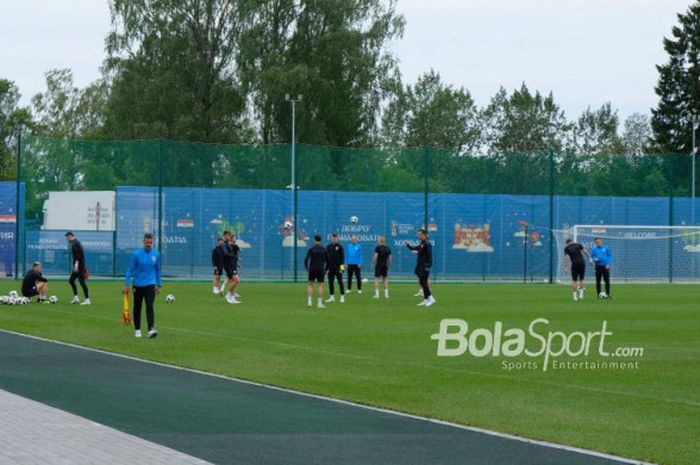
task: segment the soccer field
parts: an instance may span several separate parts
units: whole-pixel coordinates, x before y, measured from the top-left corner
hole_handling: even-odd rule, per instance
[[[118,282],[91,282],[92,307],[70,306],[69,285],[53,281],[51,293],[59,296],[58,305],[0,306],[0,328],[254,381],[532,438],[575,446],[661,464],[695,465],[700,434],[700,345],[698,341],[700,310],[697,286],[618,286],[613,289],[614,301],[597,301],[591,292],[583,302],[571,302],[568,286],[478,285],[437,284],[434,289],[438,304],[428,309],[416,307],[415,285],[399,284],[392,286],[390,300],[374,300],[368,287],[363,295],[349,294],[346,304],[329,304],[326,310],[309,310],[305,304],[305,285],[244,283],[240,287],[243,305],[228,305],[204,283],[167,283],[157,302],[156,325],[161,334],[154,340],[135,340],[132,329],[120,326],[121,286]],[[526,328],[536,317],[549,319],[548,331],[599,331],[604,320],[610,335],[605,349],[620,347],[644,348],[644,352],[624,360],[639,362],[638,368],[554,369],[552,363],[544,372],[542,358],[464,355],[456,357],[437,357],[437,343],[431,339],[444,317],[466,320],[470,329],[491,328],[500,320],[506,328]],[[610,362],[595,351],[588,357],[562,358],[556,361]],[[1,283],[1,294],[17,287],[15,282]],[[174,293],[177,302],[166,305],[164,294]],[[523,362],[519,368],[506,370],[508,362]]]

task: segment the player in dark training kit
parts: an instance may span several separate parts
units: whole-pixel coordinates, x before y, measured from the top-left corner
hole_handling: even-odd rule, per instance
[[[228,303],[233,304],[242,303],[237,299],[239,296],[236,291],[239,281],[238,270],[238,266],[240,247],[235,243],[235,239],[233,235],[230,231],[224,231],[223,236],[224,241],[223,245],[224,257],[224,271],[226,274],[226,280],[220,289],[220,293],[227,296],[225,298]],[[229,294],[226,294],[226,286],[229,282],[231,283]]]
[[[571,239],[567,239],[564,251],[564,271],[567,272],[568,265],[569,263],[571,268],[573,300],[576,301],[584,298],[585,286],[584,282],[585,276],[585,267],[586,269],[584,255],[590,259],[589,253],[582,244],[576,243]]]
[[[415,269],[415,273],[419,280],[423,293],[424,300],[417,306],[431,306],[437,302],[432,295],[428,281],[429,277],[430,269],[432,265],[432,245],[427,239],[427,232],[423,229],[419,229],[417,235],[420,242],[418,246],[411,246],[409,242],[406,242],[406,246],[413,251],[417,251],[417,264]]]
[[[314,245],[308,251],[304,261],[305,268],[308,272],[308,278],[307,299],[308,307],[312,308],[313,292],[313,283],[318,282],[318,290],[317,309],[326,308],[323,304],[323,284],[328,266],[328,250],[321,245],[321,235],[314,235]]]
[[[86,279],[88,275],[87,265],[86,264],[84,250],[80,242],[71,231],[65,233],[70,249],[72,261],[72,267],[69,282],[73,292],[72,304],[91,305]],[[75,282],[77,278],[83,291],[84,296],[84,300],[81,304]]]
[[[42,274],[42,266],[40,262],[34,262],[31,269],[27,271],[23,279],[21,290],[23,296],[31,299],[32,297],[37,296],[37,302],[42,303],[47,302],[46,297],[48,290],[48,286],[47,279]]]
[[[212,251],[212,258],[213,274],[212,289],[214,294],[220,294],[221,278],[223,273],[224,263],[224,256],[225,252],[223,246],[224,240],[220,236],[217,240],[216,245]]]
[[[373,261],[375,268],[375,293],[374,298],[379,299],[379,285],[380,279],[383,279],[384,291],[385,298],[389,299],[388,277],[388,273],[391,266],[392,257],[391,256],[391,249],[386,245],[384,236],[380,236],[378,239],[378,244],[375,250]]]
[[[337,280],[340,290],[340,303],[344,303],[344,296],[345,292],[344,288],[343,277],[345,259],[343,246],[338,241],[338,235],[334,232],[331,236],[331,242],[326,248],[328,255],[328,273],[329,291],[330,295],[326,302],[335,302],[334,287],[334,282]]]

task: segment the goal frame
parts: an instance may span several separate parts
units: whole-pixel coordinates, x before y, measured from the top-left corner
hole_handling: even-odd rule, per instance
[[[651,225],[607,224],[575,224],[567,228],[556,232],[560,234],[568,230],[570,238],[577,242],[590,240],[597,235],[604,239],[615,238],[610,231],[667,231],[668,235],[659,237],[649,237],[629,238],[632,240],[636,239],[643,240],[649,239],[668,240],[669,247],[668,262],[668,277],[661,279],[650,279],[629,277],[623,278],[621,282],[642,284],[669,283],[700,283],[700,253],[693,257],[693,267],[698,273],[679,273],[674,263],[680,256],[671,252],[673,248],[673,242],[683,235],[682,231],[688,231],[693,236],[697,237],[696,244],[700,247],[700,225]],[[562,278],[559,262],[557,268],[557,282],[566,282]],[[593,232],[597,230],[605,230],[605,232]]]

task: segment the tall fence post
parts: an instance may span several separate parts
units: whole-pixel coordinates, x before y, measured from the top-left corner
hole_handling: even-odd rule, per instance
[[[529,231],[529,225],[525,225],[525,234],[523,242],[524,257],[523,262],[523,283],[526,284],[527,282],[527,277],[528,257],[528,253]]]
[[[673,227],[674,219],[674,192],[675,162],[677,158],[675,154],[670,154],[669,173],[669,194],[668,217],[668,225]],[[671,233],[672,229],[669,229],[668,249],[669,251],[668,261],[669,265],[669,283],[673,283],[673,238]]]
[[[158,250],[162,252],[162,234],[163,212],[163,158],[162,152],[163,140],[158,138],[157,154],[158,168],[158,223],[157,228],[158,240],[157,247],[158,245]]]
[[[21,203],[21,177],[22,155],[22,128],[20,125],[18,132],[17,140],[16,175],[16,191],[15,214],[15,260],[14,279],[18,281],[20,272],[19,269],[20,245],[20,221],[21,217],[20,213]]]
[[[554,160],[554,152],[550,150],[549,155],[549,283],[554,284],[554,235],[553,231],[554,227],[554,171],[555,167]]]
[[[424,148],[424,198],[424,227],[428,232],[429,210],[428,212],[429,206],[429,149],[426,145]]]

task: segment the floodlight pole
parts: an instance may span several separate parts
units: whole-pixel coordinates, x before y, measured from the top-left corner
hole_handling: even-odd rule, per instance
[[[298,241],[297,237],[298,201],[298,187],[296,183],[296,130],[295,126],[296,112],[296,103],[302,101],[303,97],[300,93],[296,98],[291,98],[289,94],[285,94],[285,100],[291,103],[292,111],[292,116],[291,129],[292,133],[291,140],[291,183],[290,187],[292,190],[293,203],[292,207],[293,213],[292,225],[293,229],[293,270],[294,282],[298,282]]]
[[[693,220],[693,224],[694,226],[695,206],[696,180],[696,154],[697,150],[696,139],[696,133],[700,125],[700,118],[697,114],[692,117],[692,157],[691,196],[691,205]]]
[[[17,140],[16,174],[15,225],[15,258],[14,279],[15,281],[19,279],[20,270],[19,266],[20,250],[20,238],[21,226],[20,221],[22,216],[20,210],[23,206],[21,196],[22,156],[22,126],[18,127]]]

